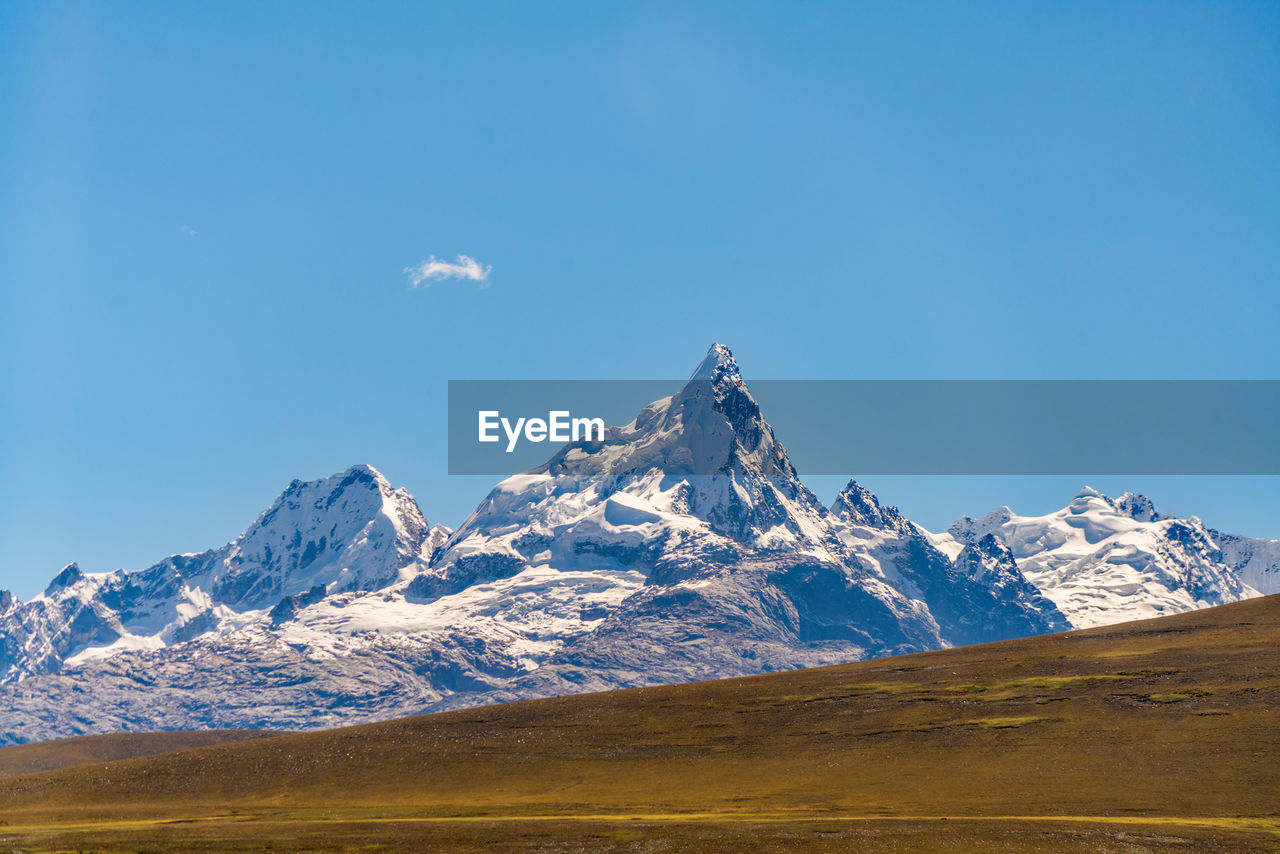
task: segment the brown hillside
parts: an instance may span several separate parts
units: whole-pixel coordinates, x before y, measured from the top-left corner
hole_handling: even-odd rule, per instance
[[[675,848],[729,850],[736,846],[884,850],[972,850],[1263,850],[1280,841],[1280,599],[1271,597],[1151,621],[832,667],[747,678],[508,704],[342,729],[240,742],[0,780],[0,847],[153,846],[207,850],[249,845],[304,850],[379,842],[402,846],[629,848],[671,843]]]
[[[255,730],[210,730],[142,733],[121,733],[76,737],[0,748],[0,777],[6,777],[182,750],[192,748],[274,736],[280,733]]]

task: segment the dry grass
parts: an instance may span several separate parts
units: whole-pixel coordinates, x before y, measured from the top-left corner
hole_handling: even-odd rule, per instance
[[[112,761],[212,745],[274,736],[280,733],[255,730],[211,730],[143,733],[123,733],[69,738],[33,744],[26,744],[0,748],[0,778],[90,764]]]
[[[1201,851],[1280,850],[1280,598],[1272,597],[1154,621],[791,673],[488,707],[372,725],[221,745],[0,780],[0,845],[28,850],[354,850],[370,847],[523,850],[721,850],[756,849]]]

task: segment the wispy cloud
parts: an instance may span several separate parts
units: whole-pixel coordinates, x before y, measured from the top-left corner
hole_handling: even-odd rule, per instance
[[[183,225],[179,227],[180,232],[185,235],[193,238],[197,236],[199,232],[196,230],[186,225]]]
[[[404,268],[403,272],[408,276],[411,288],[423,285],[430,286],[431,282],[448,279],[459,279],[470,280],[482,283],[480,287],[487,287],[487,279],[493,267],[481,264],[471,257],[460,253],[452,263],[437,259],[434,255],[414,266]]]

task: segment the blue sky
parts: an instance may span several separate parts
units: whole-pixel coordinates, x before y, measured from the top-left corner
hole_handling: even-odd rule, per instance
[[[1273,3],[893,4],[254,4],[9,2],[0,7],[0,529],[0,586],[30,597],[68,560],[90,571],[141,567],[169,553],[210,548],[235,536],[290,482],[369,462],[414,493],[430,519],[456,525],[489,488],[490,479],[446,476],[444,386],[449,378],[681,378],[716,339],[732,347],[749,378],[1280,378],[1280,7]],[[914,478],[868,479],[884,498],[931,527],[1004,503],[1033,514],[1063,506],[1084,479],[1107,491],[1142,490],[1170,508],[1246,534],[1280,536],[1276,478]],[[491,269],[486,282],[450,279],[411,289],[404,268],[462,254]],[[827,499],[840,484],[824,477],[813,485]]]

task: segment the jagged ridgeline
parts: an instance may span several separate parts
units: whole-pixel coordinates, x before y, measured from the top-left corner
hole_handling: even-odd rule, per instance
[[[511,699],[750,674],[1038,634],[1206,606],[1280,589],[1280,543],[1228,536],[1192,520],[1164,518],[1140,495],[1113,500],[1088,490],[1055,515],[1020,518],[1006,508],[932,535],[852,481],[828,509],[805,487],[749,391],[729,350],[716,344],[681,391],[647,406],[627,425],[611,427],[590,453],[569,445],[536,471],[501,481],[457,530],[429,525],[411,496],[365,464],[321,481],[295,482],[236,541],[205,553],[176,555],[140,571],[88,575],[69,565],[30,603],[0,594],[0,743],[120,730],[323,727]],[[681,459],[710,474],[678,475]]]

